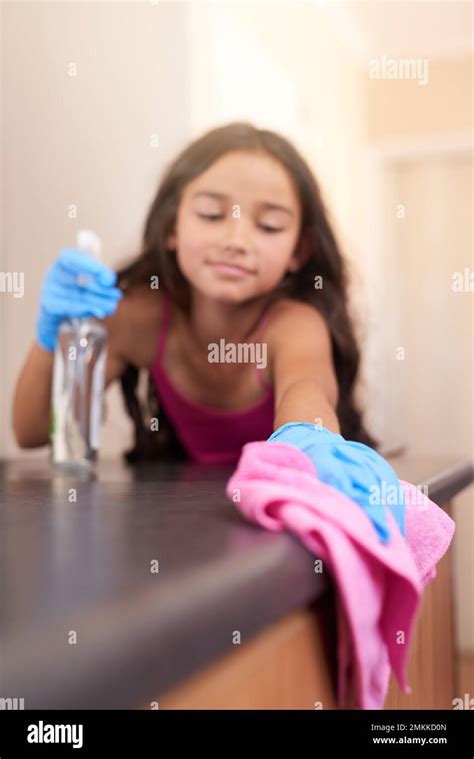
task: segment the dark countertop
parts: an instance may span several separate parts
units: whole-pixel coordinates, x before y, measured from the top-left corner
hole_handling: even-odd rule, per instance
[[[42,461],[25,459],[0,462],[0,641],[1,655],[0,698],[25,698],[25,709],[135,708],[158,699],[169,688],[232,650],[232,631],[240,630],[242,643],[287,614],[314,601],[330,587],[330,581],[313,571],[314,557],[290,535],[270,533],[246,522],[225,495],[225,483],[236,467],[157,463],[129,467],[119,460],[101,460],[95,478],[82,478],[54,471],[46,459]],[[473,463],[436,459],[409,459],[405,456],[390,460],[400,477],[419,485],[428,484],[428,497],[441,505],[474,480]],[[69,631],[76,631],[77,644],[68,643]],[[151,572],[152,562],[159,561],[159,572]]]

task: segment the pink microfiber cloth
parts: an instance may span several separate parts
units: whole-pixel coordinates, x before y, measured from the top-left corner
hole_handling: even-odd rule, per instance
[[[414,621],[424,586],[436,576],[436,564],[449,547],[455,529],[453,520],[411,483],[400,481],[405,492],[406,514],[406,541],[402,536],[389,510],[387,514],[391,536],[387,544],[380,543],[372,524],[360,506],[346,496],[317,478],[314,463],[306,454],[289,444],[260,441],[244,444],[237,468],[226,485],[226,493],[246,518],[272,531],[287,530],[297,536],[308,549],[324,562],[337,587],[338,651],[338,702],[343,707],[349,694],[355,699],[356,706],[363,709],[383,709],[392,669],[401,688],[410,694],[406,679],[407,660]]]

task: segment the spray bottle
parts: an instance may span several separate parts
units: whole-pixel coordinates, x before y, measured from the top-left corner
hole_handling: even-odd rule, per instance
[[[52,447],[51,452],[52,463],[56,466],[69,469],[93,469],[99,447],[104,393],[105,366],[107,347],[107,332],[103,325],[92,317],[74,318],[63,321],[59,327],[54,359],[53,378],[51,429],[50,434]],[[101,241],[95,233],[88,230],[80,230],[77,235],[76,248],[99,259],[101,255]]]

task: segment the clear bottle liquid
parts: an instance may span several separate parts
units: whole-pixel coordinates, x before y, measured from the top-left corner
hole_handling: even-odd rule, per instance
[[[59,328],[54,360],[51,427],[50,434],[52,447],[51,458],[55,466],[74,469],[92,469],[96,460],[100,442],[100,433],[104,392],[105,368],[107,348],[107,331],[101,323],[92,318],[75,318],[62,322]],[[100,249],[100,242],[94,233],[83,231],[78,234],[77,248],[98,256]]]

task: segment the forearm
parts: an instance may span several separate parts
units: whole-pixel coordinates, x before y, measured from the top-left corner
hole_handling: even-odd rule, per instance
[[[23,366],[16,385],[13,404],[12,423],[16,441],[20,447],[27,448],[45,445],[49,442],[49,434],[51,406],[52,380],[54,353],[45,350],[35,341]]]
[[[341,434],[338,420],[334,409],[317,383],[313,380],[307,380],[303,379],[290,385],[282,397],[276,410],[274,421],[274,430],[287,423],[294,422],[305,422],[322,426],[337,434]]]

